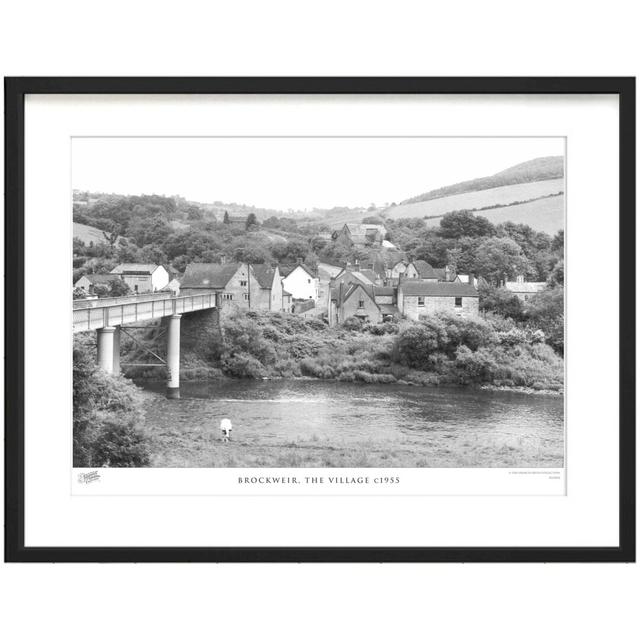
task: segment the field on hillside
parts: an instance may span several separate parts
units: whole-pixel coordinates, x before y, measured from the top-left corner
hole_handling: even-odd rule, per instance
[[[95,244],[102,243],[106,243],[105,236],[101,230],[91,226],[74,222],[73,225],[73,237],[79,239],[87,245],[91,242]]]
[[[498,204],[503,205],[518,201],[524,201],[564,191],[564,179],[556,179],[522,184],[518,184],[455,195],[422,202],[395,206],[387,210],[386,216],[392,219],[443,215],[448,212],[465,209],[477,209]],[[490,211],[479,212],[480,215],[487,215]]]
[[[553,235],[559,230],[564,229],[564,194],[527,203],[477,212],[477,214],[487,218],[491,223],[496,224],[509,221],[528,225],[537,231],[541,231]],[[439,226],[441,218],[424,220],[428,227]]]

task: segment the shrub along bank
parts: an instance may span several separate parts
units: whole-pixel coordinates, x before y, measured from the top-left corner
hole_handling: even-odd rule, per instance
[[[352,318],[339,327],[329,328],[322,320],[278,313],[233,311],[221,314],[219,330],[205,332],[204,340],[183,342],[183,368],[185,377],[222,376],[245,378],[299,377],[303,376],[352,382],[383,383],[488,385],[558,391],[563,389],[563,361],[545,341],[544,331],[518,326],[514,320],[491,314],[479,319],[467,319],[445,314],[439,314],[419,322],[405,321],[367,326]]]

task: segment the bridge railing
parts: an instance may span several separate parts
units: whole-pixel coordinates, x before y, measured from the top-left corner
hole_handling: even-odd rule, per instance
[[[173,296],[159,299],[139,300],[139,296],[132,302],[128,302],[126,298],[113,298],[111,304],[98,307],[74,308],[73,313],[73,322],[74,332],[78,332],[98,329],[109,326],[124,325],[140,321],[144,321],[216,307],[216,293],[209,293],[187,296]],[[121,300],[121,302],[112,302],[115,300]]]
[[[109,306],[116,304],[121,304],[129,302],[133,303],[151,300],[158,300],[174,297],[173,292],[166,292],[145,293],[126,296],[88,299],[79,299],[73,300],[73,309],[95,308]]]

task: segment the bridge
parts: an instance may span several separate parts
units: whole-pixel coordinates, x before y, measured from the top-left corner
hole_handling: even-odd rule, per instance
[[[167,336],[167,361],[154,354],[167,368],[167,397],[172,398],[179,398],[180,352],[180,320],[183,314],[217,307],[216,293],[179,296],[164,292],[160,293],[109,298],[73,300],[73,333],[97,331],[97,363],[105,372],[118,374],[120,370],[120,341],[121,327],[136,328],[134,323],[168,317]]]

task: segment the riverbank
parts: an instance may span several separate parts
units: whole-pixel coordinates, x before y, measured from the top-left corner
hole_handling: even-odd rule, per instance
[[[265,312],[226,312],[215,327],[203,317],[185,317],[181,369],[181,377],[186,380],[223,379],[292,379],[309,378],[349,382],[415,385],[427,387],[451,385],[512,390],[516,392],[545,392],[561,394],[563,390],[564,362],[545,341],[542,332],[519,328],[511,321],[498,317],[470,319],[439,315],[419,323],[408,321],[370,325],[351,322],[331,329],[320,319]],[[163,373],[162,369],[124,368],[128,376],[150,378]],[[144,351],[134,349],[121,360],[144,361]],[[162,345],[150,331],[149,346],[157,351]]]

